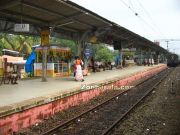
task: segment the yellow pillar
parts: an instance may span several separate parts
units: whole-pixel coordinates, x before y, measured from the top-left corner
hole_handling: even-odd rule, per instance
[[[47,67],[46,68],[47,62],[47,47],[49,44],[49,36],[50,32],[48,27],[44,28],[42,28],[41,31],[41,46],[43,47],[42,56],[43,54],[42,59],[42,82],[46,82],[47,80],[46,75],[47,77],[46,73]]]

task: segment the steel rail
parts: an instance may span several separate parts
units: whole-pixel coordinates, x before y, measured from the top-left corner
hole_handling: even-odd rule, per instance
[[[122,95],[127,92],[131,90],[133,88],[130,88],[130,89],[123,91],[119,93],[107,100],[98,105],[94,106],[94,107],[89,109],[86,111],[85,111],[69,120],[54,127],[49,130],[42,133],[40,134],[43,135],[48,135],[63,127],[66,127],[72,123],[76,120],[83,116],[84,115],[88,114],[88,113],[93,111],[101,107],[110,101],[121,95]],[[166,70],[167,70],[167,68],[163,70],[158,73],[159,74],[154,75],[151,76],[139,83],[135,85],[135,87],[132,87],[134,88],[144,83],[156,76]]]
[[[107,129],[100,135],[107,135],[119,124],[117,123],[121,123],[119,122],[124,119],[137,105],[139,105],[140,102],[144,99],[155,89],[156,89],[159,84],[173,71],[169,72],[165,75],[156,83],[155,84],[155,85],[148,90],[147,91],[139,100],[138,98],[138,101],[131,107],[118,119]]]

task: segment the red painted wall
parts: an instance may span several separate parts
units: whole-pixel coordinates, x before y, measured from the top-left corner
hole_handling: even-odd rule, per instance
[[[88,90],[84,91],[74,95],[60,99],[57,100],[50,103],[39,106],[25,110],[24,111],[9,115],[2,118],[0,118],[0,135],[8,135],[13,133],[11,132],[16,132],[21,129],[24,128],[28,127],[34,124],[42,121],[43,119],[48,118],[55,113],[68,108],[72,106],[74,106],[87,101],[98,95],[103,92],[107,90],[107,89],[101,90],[103,89],[99,90],[98,88],[94,88],[96,89]],[[112,83],[105,85],[108,86],[113,86],[111,85],[117,86],[121,86],[126,85],[129,83],[144,77],[147,76],[154,74],[166,68],[165,64],[161,66],[143,72],[139,72],[130,76]]]

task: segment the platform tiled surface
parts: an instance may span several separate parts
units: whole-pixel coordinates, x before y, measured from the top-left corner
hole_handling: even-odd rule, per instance
[[[1,85],[0,88],[0,107],[5,106],[16,103],[20,104],[20,101],[23,105],[22,101],[27,102],[30,100],[43,99],[48,96],[53,95],[56,93],[64,93],[66,92],[75,90],[81,87],[81,85],[94,83],[101,82],[108,80],[112,78],[129,76],[129,75],[155,67],[155,66],[146,67],[142,66],[132,66],[134,67],[130,67],[122,69],[118,69],[102,71],[102,72],[93,73],[89,76],[86,76],[84,82],[76,82],[73,77],[53,78],[48,78],[48,82],[41,82],[41,79],[27,80],[19,81],[18,83],[20,84],[16,85]]]

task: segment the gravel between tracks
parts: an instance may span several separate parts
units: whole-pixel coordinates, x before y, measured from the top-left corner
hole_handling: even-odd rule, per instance
[[[160,84],[155,91],[154,91],[135,109],[133,111],[123,122],[119,123],[119,127],[116,127],[115,131],[110,134],[115,135],[180,135],[180,66],[173,71],[171,75]],[[173,86],[174,90],[172,92],[172,82],[174,83]]]
[[[109,90],[111,91],[107,91],[96,97],[92,99],[87,102],[83,103],[80,105],[72,107],[66,110],[60,112],[56,114],[50,118],[46,120],[42,120],[44,121],[40,123],[38,123],[34,125],[29,128],[23,129],[21,130],[17,133],[14,135],[37,135],[53,127],[58,122],[62,123],[70,119],[86,110],[87,110],[95,106],[99,103],[101,103],[111,97],[112,97],[118,93],[119,93],[119,91]],[[137,81],[129,85],[131,86],[135,85],[140,82],[147,78],[143,78],[143,79]]]
[[[171,77],[176,75],[176,81],[179,83],[174,83],[176,88],[174,95],[170,90],[171,86],[169,83],[173,80],[172,79],[168,79],[161,84],[157,90],[153,92],[150,96],[146,98],[142,104],[133,111],[123,123],[120,123],[120,125],[115,131],[113,134],[120,135],[118,134],[127,135],[159,135],[157,134],[164,135],[176,135],[180,134],[180,132],[178,128],[178,125],[180,125],[180,89],[179,91],[180,87],[180,72],[179,68],[178,71],[173,72],[173,75],[169,76]],[[85,110],[86,110],[94,106],[98,103],[102,102],[111,96],[117,94],[117,91],[108,91],[93,99],[86,103],[84,103],[78,106],[73,107],[65,111],[60,112],[55,115],[49,119],[45,120],[41,123],[35,125],[28,129],[23,130],[16,134],[21,135],[36,135],[40,133],[46,129],[51,127],[56,124],[55,123],[61,119],[61,123],[71,118]]]
[[[54,134],[59,135],[101,135],[104,131],[105,130],[113,124],[119,117],[123,117],[123,114],[126,112],[144,96],[160,79],[161,78],[166,74],[167,74],[167,70],[166,70],[155,76],[151,79],[127,92],[121,95],[120,95],[112,100],[111,100],[104,105],[90,113],[86,114],[83,118],[83,116],[76,121],[76,123],[67,127],[59,129],[54,132]]]

